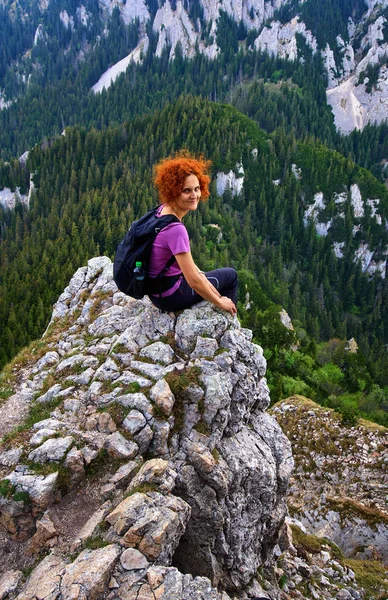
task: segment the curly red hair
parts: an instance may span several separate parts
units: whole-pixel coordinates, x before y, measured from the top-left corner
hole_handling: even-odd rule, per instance
[[[202,155],[197,158],[191,155],[187,151],[183,151],[172,157],[168,157],[157,164],[154,168],[154,183],[159,195],[161,202],[168,204],[172,202],[179,196],[182,191],[185,179],[190,175],[196,175],[199,181],[201,192],[201,200],[205,200],[210,196],[209,187],[211,179],[208,173],[211,165],[211,161],[205,160]]]

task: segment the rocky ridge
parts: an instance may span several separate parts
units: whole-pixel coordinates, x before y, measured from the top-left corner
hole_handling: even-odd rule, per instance
[[[197,598],[226,600],[236,594],[242,597],[258,595],[257,569],[269,561],[286,513],[285,497],[293,463],[290,445],[275,420],[268,415],[269,395],[265,377],[266,364],[261,348],[251,342],[251,332],[241,328],[239,322],[205,302],[178,315],[159,312],[147,299],[135,301],[118,292],[112,279],[112,262],[105,257],[90,260],[87,266],[78,270],[55,306],[51,323],[41,342],[8,370],[13,393],[1,408],[6,418],[2,424],[0,522],[8,537],[1,558],[4,573],[0,581],[0,597],[35,598],[73,598],[152,599]],[[26,580],[20,571],[39,560]]]
[[[351,427],[342,426],[341,417],[332,410],[324,408],[301,396],[294,396],[273,406],[269,412],[276,418],[292,444],[295,461],[295,469],[292,475],[288,499],[289,510],[308,531],[332,540],[347,557],[363,559],[379,559],[388,566],[388,431],[384,428],[365,421]]]
[[[251,334],[232,319],[206,303],[177,315],[161,314],[146,300],[136,302],[118,293],[112,280],[112,265],[108,258],[95,258],[77,272],[55,306],[51,324],[42,339],[17,358],[5,373],[14,392],[1,408],[0,555],[0,598],[34,599],[107,598],[114,600],[205,600],[252,599],[383,600],[388,592],[388,581],[378,562],[347,559],[329,538],[329,529],[314,529],[323,538],[311,535],[317,522],[315,500],[325,497],[316,487],[325,485],[326,496],[340,494],[367,510],[384,513],[387,493],[382,473],[387,460],[386,433],[379,429],[346,430],[335,423],[335,453],[317,445],[319,433],[333,427],[330,412],[303,398],[291,398],[266,412],[269,400],[262,350],[250,341]],[[293,464],[289,444],[273,417],[277,419],[294,445],[297,469],[291,480],[290,510],[293,518],[285,517],[285,495]],[[364,551],[366,558],[380,551],[374,537]],[[349,436],[353,439],[358,455],[350,447]],[[300,432],[309,431],[309,445]],[[343,488],[336,488],[336,472]]]

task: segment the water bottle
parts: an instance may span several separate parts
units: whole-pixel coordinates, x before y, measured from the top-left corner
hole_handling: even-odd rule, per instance
[[[137,261],[133,272],[134,274],[133,294],[135,298],[141,298],[144,296],[145,278],[145,271],[142,266],[142,262]]]
[[[135,267],[134,272],[136,281],[142,282],[143,281],[144,281],[145,276],[145,272],[143,268],[142,267],[142,263],[141,261],[137,261],[135,264]]]

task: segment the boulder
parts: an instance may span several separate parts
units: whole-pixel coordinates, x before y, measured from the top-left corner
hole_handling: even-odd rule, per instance
[[[61,589],[61,598],[64,600],[99,600],[106,589],[110,578],[121,551],[119,546],[115,545],[110,545],[96,550],[85,550],[76,558],[74,562],[67,566],[64,574],[62,578]]]
[[[171,560],[180,538],[185,530],[190,514],[190,506],[181,499],[171,495],[165,496],[157,492],[148,492],[147,494],[135,493],[124,500],[113,512],[105,518],[113,527],[114,531],[122,537],[122,544],[128,547],[136,548],[151,561],[155,561],[159,564],[166,564]]]
[[[53,600],[59,597],[59,592],[62,578],[66,565],[65,561],[61,557],[50,554],[42,560],[32,572],[22,592],[18,595],[16,600],[23,600],[44,599],[49,598]]]

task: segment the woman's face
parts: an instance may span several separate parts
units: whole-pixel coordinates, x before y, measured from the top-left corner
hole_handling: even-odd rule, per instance
[[[182,190],[179,196],[174,199],[173,203],[174,208],[180,212],[185,214],[191,210],[196,210],[200,199],[201,195],[200,185],[197,176],[192,174],[186,177],[183,184]]]

